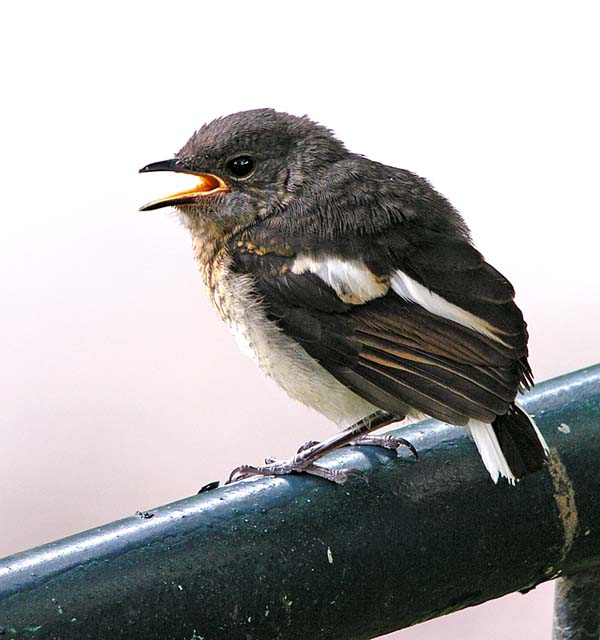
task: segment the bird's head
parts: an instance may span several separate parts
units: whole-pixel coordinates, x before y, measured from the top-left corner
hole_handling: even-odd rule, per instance
[[[139,172],[170,171],[191,174],[196,180],[196,184],[188,190],[155,200],[140,208],[144,211],[174,205],[190,220],[209,217],[215,221],[234,226],[268,216],[300,192],[305,185],[333,163],[347,156],[348,152],[329,130],[304,117],[298,117],[268,109],[259,109],[232,114],[210,122],[197,130],[173,159],[147,165]]]

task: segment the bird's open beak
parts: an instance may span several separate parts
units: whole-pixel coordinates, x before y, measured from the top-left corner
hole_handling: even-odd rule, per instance
[[[167,171],[192,174],[197,177],[198,183],[191,189],[175,193],[166,197],[152,201],[140,207],[140,211],[148,211],[168,206],[181,205],[189,205],[194,204],[206,197],[221,192],[225,192],[229,190],[228,186],[220,177],[213,174],[205,173],[199,173],[187,168],[177,159],[163,161],[152,163],[140,169],[140,173],[160,171]]]

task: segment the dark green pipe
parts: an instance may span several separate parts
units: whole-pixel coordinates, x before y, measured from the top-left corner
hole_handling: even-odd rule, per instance
[[[558,579],[556,583],[552,640],[598,640],[600,636],[600,567],[596,567],[587,571],[581,571],[575,574]]]
[[[546,437],[553,453],[549,468],[523,480],[515,487],[491,482],[473,446],[461,429],[428,420],[402,431],[420,453],[418,462],[402,450],[400,458],[378,448],[348,448],[328,458],[331,464],[355,467],[367,473],[368,483],[356,477],[342,487],[314,477],[294,476],[244,482],[152,510],[147,517],[135,516],[0,560],[0,638],[189,640],[352,639],[370,638],[518,590],[527,590],[562,573],[573,573],[600,564],[600,365],[540,384],[523,401]]]

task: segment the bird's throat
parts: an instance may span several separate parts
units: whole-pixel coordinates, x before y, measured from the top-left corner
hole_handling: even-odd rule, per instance
[[[226,245],[234,230],[226,228],[221,222],[213,218],[197,217],[187,220],[187,225],[191,234],[194,254],[199,266],[204,281],[212,298],[217,284],[218,277],[227,258],[227,250]]]

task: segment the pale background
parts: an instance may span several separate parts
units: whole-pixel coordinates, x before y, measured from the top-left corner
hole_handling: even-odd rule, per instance
[[[4,3],[0,12],[1,105],[0,368],[0,556],[194,493],[204,482],[225,477],[232,466],[273,454],[285,457],[302,441],[331,434],[328,422],[291,401],[246,360],[210,308],[183,229],[169,212],[137,213],[138,205],[171,191],[167,175],[137,176],[141,165],[170,157],[205,120],[240,109],[268,106],[310,116],[333,128],[351,149],[428,177],[465,214],[479,248],[515,285],[531,329],[531,359],[538,381],[600,360],[598,276],[598,173],[599,169],[598,22],[593,3],[513,2],[303,2],[238,2]],[[523,597],[519,594],[392,635],[407,640],[443,637],[464,639],[549,638],[552,586],[546,585]]]

